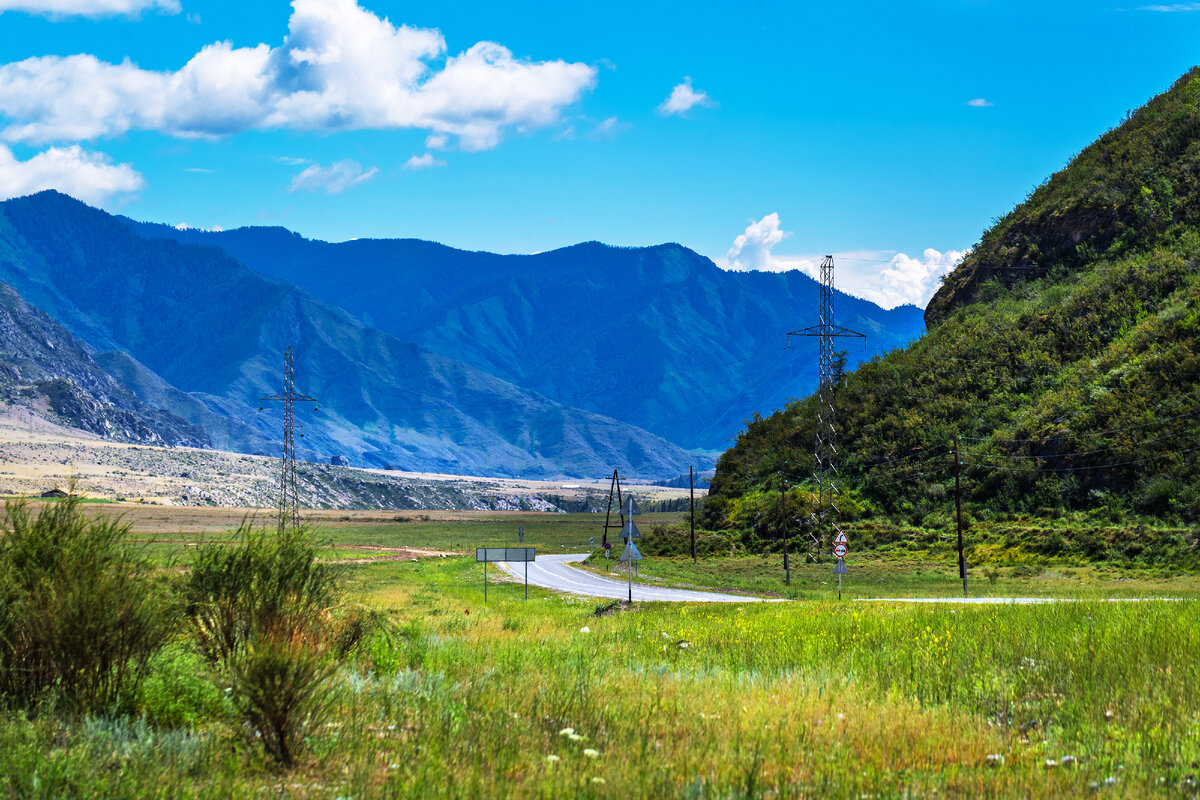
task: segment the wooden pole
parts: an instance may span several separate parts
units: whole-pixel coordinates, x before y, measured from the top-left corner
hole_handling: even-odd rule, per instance
[[[967,583],[967,573],[964,553],[961,505],[960,470],[959,438],[957,434],[954,441],[955,473],[955,489],[957,532],[957,547],[959,571],[963,586],[964,598],[968,596]]]
[[[781,469],[780,474],[780,497],[781,529],[783,536],[785,579],[786,585],[790,586],[790,562],[787,538],[786,520],[784,475]]]
[[[692,466],[689,466],[689,484],[691,517],[691,550],[693,558],[693,562],[697,564],[697,553],[695,535],[695,512],[694,489],[694,470]]]

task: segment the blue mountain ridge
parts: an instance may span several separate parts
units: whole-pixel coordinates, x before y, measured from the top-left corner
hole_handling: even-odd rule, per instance
[[[303,414],[304,438],[298,441],[299,456],[315,460],[345,454],[351,464],[479,475],[541,477],[602,475],[616,467],[633,476],[650,478],[676,476],[691,464],[707,468],[713,461],[622,421],[561,404],[459,361],[367,326],[350,314],[282,280],[250,269],[222,249],[145,236],[133,225],[54,191],[0,202],[0,279],[104,357],[97,359],[141,398],[205,429],[216,446],[245,451],[277,451],[281,427],[279,409],[258,410],[258,399],[281,390],[282,353],[289,344],[296,347],[298,389],[320,398],[322,411]]]
[[[819,285],[803,272],[737,272],[722,270],[710,260],[676,243],[630,249],[589,242],[533,255],[506,255],[465,251],[417,239],[366,239],[337,243],[310,240],[280,227],[252,227],[216,232],[132,222],[141,235],[219,247],[255,270],[288,282],[390,334],[535,391],[562,404],[579,407],[638,426],[685,447],[719,452],[741,430],[747,418],[782,407],[788,399],[806,396],[816,387],[816,340],[786,338],[786,332],[818,322]],[[921,308],[904,306],[889,310],[840,292],[836,294],[837,323],[867,334],[865,347],[856,342],[846,344],[848,369],[875,355],[905,345],[925,332]]]

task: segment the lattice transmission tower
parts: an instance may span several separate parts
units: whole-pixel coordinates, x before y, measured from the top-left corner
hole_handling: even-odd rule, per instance
[[[260,404],[260,412],[265,402],[282,402],[284,410],[284,439],[281,469],[280,492],[278,506],[278,525],[281,533],[290,525],[293,530],[299,529],[300,521],[298,506],[298,498],[294,435],[298,427],[303,437],[302,426],[294,422],[294,404],[300,402],[313,402],[315,411],[317,399],[294,391],[294,356],[292,347],[288,346],[284,355],[284,389],[282,393],[262,398]]]
[[[817,392],[817,413],[815,438],[813,479],[817,489],[818,501],[813,517],[815,531],[812,535],[813,547],[810,557],[818,562],[823,546],[831,545],[835,533],[840,531],[836,524],[838,495],[838,467],[836,411],[834,399],[837,353],[834,348],[834,339],[845,337],[857,337],[865,340],[865,334],[836,325],[834,321],[834,260],[832,255],[826,255],[820,266],[820,324],[791,332],[788,336],[802,336],[817,337],[819,341],[819,382]]]

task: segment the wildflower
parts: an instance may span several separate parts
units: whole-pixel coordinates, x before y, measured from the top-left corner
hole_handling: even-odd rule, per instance
[[[587,626],[585,626],[580,629],[580,633],[590,633],[590,628]]]
[[[1058,762],[1053,759],[1047,759],[1045,762],[1045,767],[1048,769],[1053,768],[1058,766]]]
[[[599,752],[596,749],[588,748],[583,751],[584,756],[591,758],[596,758],[599,756]]]
[[[586,738],[585,736],[577,733],[571,732],[573,733],[568,734],[568,738],[572,741],[580,741]]]
[[[548,763],[552,764],[559,761],[560,757],[555,754],[548,754],[545,759]]]
[[[591,783],[605,784],[606,780],[602,777],[596,776],[591,779]]]
[[[1061,759],[1061,763],[1063,767],[1071,766],[1075,766],[1077,763],[1077,758],[1073,756],[1069,755],[1064,755]]]
[[[682,641],[678,644],[681,649],[685,649],[689,647],[690,646],[688,642],[686,641]]]
[[[575,730],[571,727],[567,727],[559,731],[559,736],[570,736],[575,734]]]
[[[1005,758],[1003,754],[988,754],[985,759],[988,765],[1003,765],[1005,762]]]

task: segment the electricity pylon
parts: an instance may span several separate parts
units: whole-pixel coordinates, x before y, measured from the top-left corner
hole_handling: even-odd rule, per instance
[[[295,457],[294,431],[297,426],[294,420],[294,404],[298,402],[312,402],[316,411],[316,398],[296,393],[294,389],[294,363],[293,348],[288,346],[284,355],[284,392],[260,399],[260,412],[263,408],[262,404],[266,402],[282,402],[284,409],[284,443],[281,461],[281,477],[278,507],[278,525],[281,533],[290,525],[293,530],[297,530],[300,524]]]
[[[836,525],[838,489],[838,456],[836,446],[836,411],[834,403],[834,390],[836,381],[834,339],[841,337],[857,337],[866,340],[864,334],[836,325],[834,321],[834,261],[832,255],[826,255],[820,266],[820,324],[791,332],[787,335],[818,337],[819,341],[819,382],[818,387],[813,479],[817,489],[818,502],[814,520],[816,531],[813,537],[813,558],[818,562],[823,545],[832,543],[835,531],[840,532]]]

